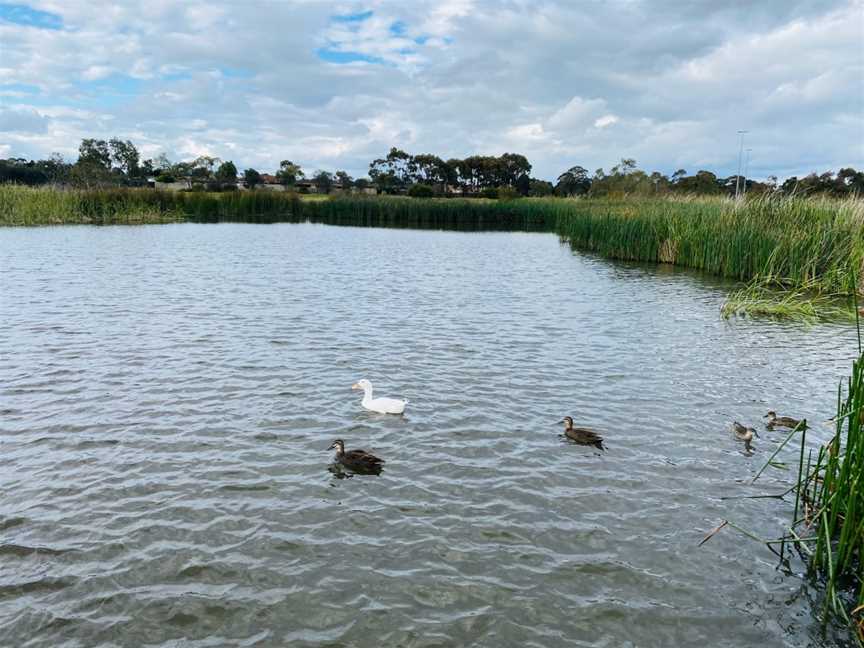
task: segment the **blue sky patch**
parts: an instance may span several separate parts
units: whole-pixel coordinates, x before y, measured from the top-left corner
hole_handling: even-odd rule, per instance
[[[397,36],[401,36],[405,34],[407,27],[405,23],[400,20],[398,20],[390,25],[389,30],[392,35]]]
[[[254,77],[254,73],[245,69],[224,67],[219,70],[224,77],[234,79],[250,79]]]
[[[52,13],[34,9],[26,5],[18,4],[14,4],[0,3],[0,21],[23,25],[31,27],[46,29],[58,30],[62,28],[63,22],[61,16]]]
[[[361,62],[377,64],[381,64],[385,63],[382,59],[356,52],[346,52],[330,49],[332,48],[320,48],[315,51],[319,58],[326,62],[338,64],[344,64],[357,62]]]
[[[7,91],[32,94],[38,94],[40,91],[39,87],[35,85],[19,83],[13,83],[9,84],[0,84],[0,92]]]
[[[370,18],[375,13],[371,10],[368,11],[342,15],[336,15],[332,16],[332,20],[336,22],[361,22]]]
[[[133,98],[140,96],[142,87],[142,80],[125,75],[116,74],[105,78],[93,81],[78,81],[73,84],[82,94],[88,95],[87,105],[96,106],[100,108],[111,108],[122,104]]]

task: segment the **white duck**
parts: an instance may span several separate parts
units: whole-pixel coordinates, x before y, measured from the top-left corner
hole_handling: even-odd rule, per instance
[[[373,387],[371,382],[365,378],[352,385],[352,389],[360,389],[364,390],[364,395],[361,404],[364,408],[378,413],[387,414],[403,414],[406,405],[410,401],[390,398],[373,398]]]

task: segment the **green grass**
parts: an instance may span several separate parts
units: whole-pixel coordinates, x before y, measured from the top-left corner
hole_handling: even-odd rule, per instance
[[[801,437],[795,509],[788,539],[807,557],[810,574],[824,584],[823,621],[836,616],[855,626],[859,644],[864,646],[864,355],[859,342],[859,356],[853,363],[851,375],[847,382],[844,395],[843,383],[838,389],[837,413],[834,419],[835,433],[827,443],[819,447],[814,458],[812,449],[804,461],[806,434]]]
[[[695,198],[682,200],[657,200],[585,201],[558,217],[557,230],[576,248],[592,250],[608,258],[663,262],[700,269],[715,275],[746,281],[759,276],[771,277],[791,288],[807,287],[823,294],[851,294],[855,291],[852,269],[856,275],[864,262],[864,202],[858,200],[792,199],[756,199],[741,204],[727,199]]]
[[[721,308],[721,313],[724,318],[739,317],[757,317],[776,319],[795,320],[811,324],[820,321],[841,321],[854,322],[856,315],[852,300],[848,296],[840,294],[825,294],[819,291],[815,281],[801,286],[788,286],[771,278],[757,276],[744,288],[730,294]]]
[[[77,224],[131,224],[197,221],[241,220],[254,222],[290,218],[298,213],[299,200],[295,194],[270,192],[234,192],[217,194],[201,192],[169,192],[146,189],[62,190],[5,185],[0,185],[0,225],[17,226]]]

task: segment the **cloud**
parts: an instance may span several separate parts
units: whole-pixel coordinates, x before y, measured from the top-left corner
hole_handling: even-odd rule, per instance
[[[864,55],[860,46],[861,2],[657,3],[640,0],[626,3],[588,4],[557,0],[418,0],[403,4],[392,0],[268,3],[264,12],[223,0],[206,0],[93,3],[58,0],[19,0],[16,21],[0,12],[0,130],[11,155],[38,157],[57,150],[73,156],[81,137],[132,138],[148,156],[164,151],[174,159],[206,154],[234,160],[238,167],[272,171],[282,159],[293,159],[308,170],[344,168],[356,177],[392,146],[449,157],[517,151],[529,156],[537,176],[552,179],[569,166],[610,167],[623,157],[633,157],[645,168],[663,170],[710,168],[722,174],[733,174],[738,160],[736,130],[747,128],[755,174],[797,174],[849,165],[864,167]]]
[[[39,133],[45,132],[47,128],[48,119],[33,109],[23,108],[4,109],[0,107],[0,132]]]

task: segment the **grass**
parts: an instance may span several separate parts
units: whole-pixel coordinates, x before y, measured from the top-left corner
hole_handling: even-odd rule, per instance
[[[757,276],[745,288],[731,293],[721,308],[721,314],[725,318],[749,316],[801,321],[807,323],[829,320],[855,322],[855,309],[848,306],[852,302],[847,296],[840,294],[822,294],[812,281],[798,287],[788,286],[771,278]]]
[[[584,201],[584,205],[559,216],[557,229],[574,247],[596,251],[604,257],[670,263],[703,270],[715,275],[746,281],[762,276],[775,278],[788,288],[806,288],[824,294],[851,294],[857,289],[850,277],[864,264],[864,202],[857,200],[758,198],[741,204],[728,199],[700,198],[694,199]]]
[[[168,192],[145,189],[62,190],[5,185],[0,185],[0,225],[15,226],[75,224],[131,224],[197,221],[241,220],[254,222],[288,218],[298,213],[299,200],[295,194],[268,192],[236,192],[216,194],[200,192]]]
[[[801,436],[795,508],[788,538],[807,558],[810,573],[824,584],[823,622],[832,617],[838,617],[853,625],[860,645],[864,646],[864,353],[861,348],[859,327],[859,356],[853,363],[851,375],[846,384],[845,397],[842,382],[838,390],[837,413],[834,419],[835,433],[827,443],[819,447],[814,460],[812,449],[804,462],[806,433]]]

